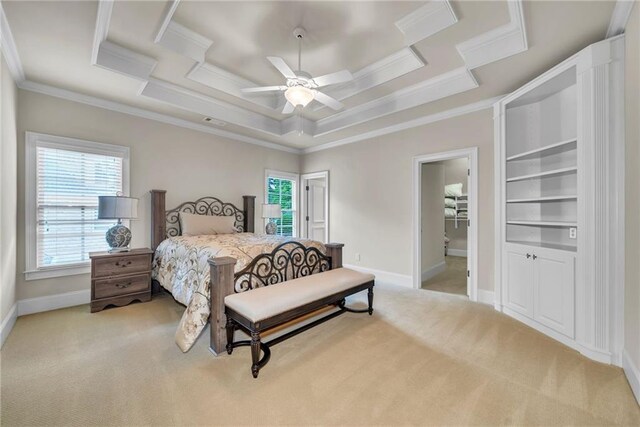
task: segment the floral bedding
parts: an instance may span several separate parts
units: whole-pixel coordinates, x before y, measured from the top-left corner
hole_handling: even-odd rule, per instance
[[[230,234],[173,237],[165,240],[157,247],[153,263],[152,277],[159,282],[161,286],[171,292],[174,298],[187,307],[182,317],[175,337],[177,345],[184,353],[190,349],[207,324],[210,312],[209,293],[210,268],[208,262],[209,258],[227,256],[236,258],[235,272],[241,271],[257,255],[271,252],[275,247],[287,241],[295,240],[308,247],[315,247],[326,253],[324,245],[320,242],[304,239],[293,239],[288,237],[268,235],[257,235],[253,233],[236,233]]]

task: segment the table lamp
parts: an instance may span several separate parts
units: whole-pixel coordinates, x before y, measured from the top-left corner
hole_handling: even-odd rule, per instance
[[[106,233],[106,240],[110,248],[109,252],[125,252],[130,250],[129,246],[131,239],[131,230],[122,224],[122,219],[133,219],[137,218],[137,207],[138,199],[119,195],[115,196],[99,196],[98,219],[117,219],[118,223],[109,229]]]
[[[272,235],[276,234],[277,227],[275,221],[272,221],[276,218],[280,218],[281,214],[281,208],[280,204],[262,204],[262,217],[270,220],[266,225],[265,230],[268,235]]]

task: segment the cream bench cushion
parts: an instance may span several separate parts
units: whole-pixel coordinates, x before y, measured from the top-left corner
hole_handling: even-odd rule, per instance
[[[280,283],[226,296],[224,300],[226,306],[255,323],[287,311],[354,287],[374,280],[374,275],[355,271],[347,268],[340,268]]]

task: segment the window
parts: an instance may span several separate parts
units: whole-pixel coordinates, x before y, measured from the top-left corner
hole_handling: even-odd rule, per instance
[[[277,229],[276,234],[284,236],[296,237],[297,233],[297,189],[298,175],[295,174],[266,170],[266,180],[265,197],[266,203],[273,204],[280,204],[281,208],[281,217],[276,220]]]
[[[107,250],[108,246],[105,240],[105,233],[116,222],[112,220],[97,220],[98,195],[116,195],[119,191],[128,194],[128,180],[129,148],[27,132],[26,163],[26,237],[27,242],[26,267],[27,280],[89,272],[89,252]]]

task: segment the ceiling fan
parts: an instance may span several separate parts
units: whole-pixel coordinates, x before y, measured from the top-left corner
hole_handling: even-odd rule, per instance
[[[317,88],[346,82],[352,80],[353,76],[348,70],[344,70],[314,78],[308,73],[301,70],[301,46],[305,33],[304,28],[296,28],[293,33],[299,42],[298,59],[298,71],[293,71],[282,58],[270,56],[267,58],[276,69],[287,79],[285,85],[275,86],[255,87],[242,89],[242,92],[249,94],[267,92],[284,92],[287,103],[282,111],[283,114],[288,114],[294,111],[295,107],[299,105],[305,108],[313,99],[335,110],[340,110],[344,105],[339,101],[317,90]]]

